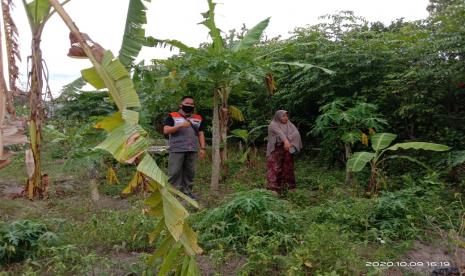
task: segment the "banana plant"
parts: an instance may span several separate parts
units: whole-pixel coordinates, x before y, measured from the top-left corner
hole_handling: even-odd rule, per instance
[[[168,183],[168,178],[147,151],[150,144],[148,134],[139,124],[139,114],[135,109],[140,108],[140,102],[129,73],[119,59],[114,57],[111,51],[101,49],[102,54],[92,50],[85,40],[72,20],[60,4],[55,0],[49,0],[79,43],[82,49],[93,65],[92,67],[81,71],[83,77],[86,81],[97,89],[107,89],[109,94],[119,111],[105,118],[94,126],[107,131],[107,138],[96,147],[110,153],[120,163],[136,165],[136,170],[130,185],[147,185],[151,193],[150,197],[145,201],[147,214],[158,218],[158,223],[154,230],[148,234],[151,242],[155,242],[160,238],[160,245],[148,261],[152,264],[160,260],[157,275],[168,275],[174,271],[177,275],[200,275],[199,269],[194,257],[202,252],[197,242],[197,235],[187,223],[188,212],[175,196],[198,208],[198,204]]]
[[[249,161],[249,155],[253,141],[253,140],[257,138],[257,136],[254,137],[254,134],[262,129],[267,127],[267,125],[261,125],[254,128],[249,131],[244,129],[235,129],[231,131],[231,135],[228,136],[228,138],[234,138],[238,139],[242,142],[244,143],[245,147],[243,151],[239,160],[240,163],[244,163]]]
[[[29,198],[45,195],[47,189],[48,181],[44,180],[41,170],[41,153],[42,131],[42,124],[44,117],[43,103],[44,77],[44,63],[40,46],[42,33],[46,23],[53,13],[50,5],[47,0],[36,0],[30,1],[22,0],[29,23],[32,35],[30,64],[31,64],[28,84],[30,88],[29,95],[29,103],[30,107],[29,124],[30,150],[32,154],[32,158],[27,162],[29,167],[33,168],[26,183],[26,190]],[[64,4],[70,1],[68,0],[62,3]],[[46,92],[51,93],[48,89]]]
[[[368,189],[369,194],[376,194],[378,189],[378,181],[382,171],[382,165],[386,160],[393,159],[405,159],[418,164],[426,168],[429,168],[420,161],[412,157],[403,155],[387,155],[387,153],[400,150],[398,149],[409,149],[424,150],[440,152],[449,150],[451,148],[441,144],[422,142],[411,142],[397,143],[391,146],[391,144],[397,137],[397,135],[390,133],[377,133],[370,137],[371,146],[374,152],[355,152],[348,160],[347,165],[347,169],[352,172],[359,172],[363,170],[368,163],[370,163],[371,170],[371,174]]]

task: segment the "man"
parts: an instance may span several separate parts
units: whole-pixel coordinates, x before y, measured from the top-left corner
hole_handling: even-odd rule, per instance
[[[192,96],[184,96],[181,100],[178,112],[173,112],[168,115],[164,122],[164,134],[169,136],[169,157],[168,166],[169,182],[190,197],[195,199],[192,192],[198,148],[200,147],[199,154],[200,159],[204,159],[206,154],[206,148],[204,132],[205,126],[205,122],[201,116],[193,113],[195,106],[194,100]]]

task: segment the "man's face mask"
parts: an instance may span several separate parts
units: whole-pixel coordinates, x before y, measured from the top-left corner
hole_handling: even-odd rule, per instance
[[[185,113],[189,113],[188,114],[193,112],[194,111],[194,107],[192,106],[182,105],[181,108]]]

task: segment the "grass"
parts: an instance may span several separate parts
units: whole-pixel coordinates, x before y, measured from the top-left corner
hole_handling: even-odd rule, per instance
[[[277,198],[272,193],[260,198],[260,189],[265,188],[266,165],[263,154],[253,153],[249,164],[240,164],[232,151],[227,174],[223,176],[219,193],[211,193],[209,188],[211,163],[207,160],[199,162],[194,190],[199,197],[202,209],[191,218],[194,226],[201,230],[198,237],[206,251],[205,257],[198,259],[203,272],[221,271],[232,274],[252,275],[279,274],[286,273],[296,275],[323,273],[337,273],[341,275],[353,273],[382,273],[375,269],[367,269],[363,263],[367,261],[398,260],[413,247],[414,240],[434,239],[435,231],[424,221],[424,214],[428,216],[441,227],[449,227],[438,219],[439,212],[419,212],[429,206],[442,207],[454,218],[461,208],[447,206],[453,198],[447,190],[436,190],[435,178],[404,177],[392,181],[403,181],[405,187],[370,199],[363,197],[363,180],[359,180],[358,186],[347,187],[344,183],[344,171],[320,166],[317,161],[298,158],[296,162],[297,190]],[[5,273],[30,275],[39,274],[65,274],[70,271],[77,274],[119,275],[131,273],[140,274],[152,271],[144,262],[145,256],[153,251],[153,245],[149,244],[147,234],[157,221],[144,215],[142,202],[144,195],[135,195],[123,200],[118,194],[132,175],[124,166],[117,170],[121,183],[117,185],[108,185],[102,172],[99,188],[101,199],[96,202],[91,200],[85,166],[78,166],[79,159],[66,164],[58,163],[44,150],[44,170],[52,176],[51,194],[48,199],[32,201],[20,198],[12,199],[1,193],[6,187],[22,185],[24,175],[21,158],[17,158],[9,168],[0,172],[0,221],[9,222],[23,218],[42,222],[59,237],[59,245],[41,248],[35,257],[3,268]],[[210,226],[230,225],[215,232]],[[222,239],[218,243],[212,239]]]

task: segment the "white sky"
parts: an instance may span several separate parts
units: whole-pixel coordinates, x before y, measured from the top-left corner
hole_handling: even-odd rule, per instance
[[[353,10],[356,15],[365,17],[370,21],[380,21],[387,24],[396,19],[402,17],[409,21],[426,18],[427,14],[426,7],[429,0],[326,0],[322,1],[310,0],[217,0],[216,21],[219,28],[226,32],[231,29],[240,29],[243,23],[250,28],[267,17],[272,17],[266,32],[267,37],[281,36],[287,37],[294,28],[317,23],[319,16],[343,10]],[[206,0],[153,0],[148,6],[148,21],[146,34],[163,39],[176,39],[196,48],[200,43],[208,40],[208,30],[202,25],[197,25],[202,19],[200,14],[208,9]],[[89,34],[92,39],[117,55],[121,44],[128,3],[128,0],[73,0],[64,7],[81,31]],[[57,95],[62,86],[80,76],[80,70],[91,66],[90,61],[71,59],[66,56],[69,47],[68,36],[68,30],[57,14],[47,22],[43,35],[42,42],[43,56],[47,63],[50,74],[50,84],[53,94]],[[21,53],[24,59],[20,69],[22,82],[26,83],[26,58],[30,53],[30,31],[22,3],[18,0],[13,15],[19,30]],[[174,53],[166,49],[143,48],[139,59],[166,58]]]

